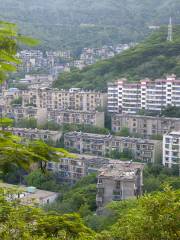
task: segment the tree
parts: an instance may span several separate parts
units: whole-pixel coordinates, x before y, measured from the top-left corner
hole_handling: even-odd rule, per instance
[[[155,194],[146,195],[138,200],[137,201],[136,207],[132,208],[118,220],[116,224],[113,225],[109,233],[106,232],[97,238],[99,240],[105,240],[109,239],[114,240],[153,240],[157,240],[161,239],[168,240],[175,240],[180,239],[180,207],[179,203],[180,199],[180,191],[172,191],[170,187],[165,187],[164,192],[159,192]]]
[[[121,129],[121,130],[117,135],[126,137],[130,136],[130,133],[128,128],[125,127]]]
[[[30,169],[31,164],[36,163],[40,166],[41,170],[45,171],[44,170],[48,161],[56,161],[60,158],[69,156],[73,157],[75,156],[68,153],[68,152],[63,149],[54,148],[50,146],[49,146],[42,141],[24,141],[19,137],[15,136],[8,132],[2,131],[0,131],[0,170],[4,172],[7,172],[9,168],[13,166],[17,166],[22,168],[26,170]]]
[[[17,27],[15,24],[6,22],[0,21],[0,69],[0,80],[1,84],[3,82],[5,78],[7,73],[10,72],[16,71],[16,65],[20,63],[20,60],[17,58],[16,53],[17,55],[18,44],[23,44],[34,45],[38,43],[38,41],[28,37],[22,35],[18,33]]]
[[[54,210],[55,211],[63,214],[66,213],[78,212],[84,216],[85,212],[88,213],[96,210],[96,200],[95,202],[96,196],[96,177],[95,173],[90,175],[86,176],[80,180],[72,187],[66,191],[64,193],[60,199],[55,203],[52,203],[52,205],[47,206],[47,210],[50,211]]]
[[[11,100],[11,105],[22,105],[22,97],[18,97],[20,98],[17,98],[12,101]]]
[[[15,125],[14,123],[15,127],[27,128],[31,128],[32,129],[37,128],[37,120],[34,118],[28,118],[30,119],[26,118],[24,119],[22,119],[16,122],[15,121]]]
[[[48,171],[44,173],[40,170],[39,169],[34,171],[29,174],[28,175],[25,179],[28,186],[33,186],[38,188],[39,189],[47,190],[56,192],[60,190],[61,185],[56,182],[56,179],[52,172],[48,172]]]
[[[0,118],[0,126],[4,131],[5,128],[13,125],[13,120],[8,118]]]
[[[0,189],[0,207],[1,211],[0,216],[0,239],[7,240],[20,240],[18,239],[27,240],[57,240],[61,239],[72,240],[93,240],[95,235],[93,231],[88,228],[84,225],[82,220],[78,214],[72,214],[60,215],[53,213],[46,213],[41,209],[30,206],[21,205],[20,202],[11,198],[11,201],[8,200],[10,196],[13,196],[13,194],[17,194],[17,190]]]

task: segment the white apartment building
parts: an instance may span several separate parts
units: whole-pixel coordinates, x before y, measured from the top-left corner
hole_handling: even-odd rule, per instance
[[[176,79],[176,75],[171,75],[164,79],[159,79],[152,81],[148,79],[141,80],[140,82],[134,83],[128,83],[126,79],[120,79],[113,83],[108,83],[108,111],[111,113],[137,113],[140,109],[144,109],[152,111],[161,111],[163,107],[170,105],[176,106],[180,107],[180,79]]]
[[[177,165],[180,166],[180,131],[174,131],[164,135],[163,138],[163,165],[169,167],[170,169],[173,165]]]

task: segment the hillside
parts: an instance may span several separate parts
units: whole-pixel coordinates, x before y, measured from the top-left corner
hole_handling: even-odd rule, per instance
[[[167,24],[169,16],[173,16],[173,23],[180,23],[180,17],[179,12],[180,8],[180,4],[179,0],[159,0],[157,5],[157,0],[103,0],[99,1],[95,0],[33,0],[0,0],[0,13],[1,19],[18,23],[23,33],[36,37],[42,40],[42,48],[70,48],[74,49],[79,47],[94,46],[101,46],[105,44],[113,44],[133,41],[134,42],[138,42],[143,39],[149,32],[148,25],[158,25]]]
[[[143,42],[135,47],[130,49],[126,51],[122,54],[114,57],[108,60],[98,62],[97,64],[89,66],[85,68],[81,71],[77,70],[73,70],[71,73],[67,73],[60,75],[58,80],[54,83],[54,87],[63,88],[76,87],[80,87],[88,89],[92,89],[105,90],[107,85],[107,81],[113,80],[122,77],[127,77],[130,81],[134,81],[139,80],[146,77],[153,79],[161,77],[167,74],[175,73],[178,76],[180,76],[180,26],[176,26],[173,30],[173,42],[167,42],[167,27],[162,27],[159,31],[155,32],[148,38]]]

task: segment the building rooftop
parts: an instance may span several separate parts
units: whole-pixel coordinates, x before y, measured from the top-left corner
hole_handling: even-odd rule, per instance
[[[180,119],[178,118],[171,117],[157,116],[152,116],[133,114],[126,113],[122,114],[116,113],[112,115],[114,116],[112,117],[119,117],[117,116],[121,117],[125,117],[140,118],[155,119],[172,120],[180,121]]]
[[[65,134],[65,136],[74,137],[82,137],[95,138],[101,140],[107,140],[111,139],[127,142],[131,141],[131,142],[148,143],[153,143],[158,141],[160,140],[153,140],[137,138],[131,137],[116,136],[110,135],[112,134],[107,135],[99,134],[88,133],[78,132],[69,132]]]
[[[72,113],[77,114],[81,113],[88,114],[93,114],[98,113],[100,112],[96,110],[90,111],[77,110],[69,109],[57,109],[59,110],[55,109],[51,109],[50,112],[54,112],[58,114],[59,113]]]
[[[173,131],[171,132],[170,132],[166,134],[164,134],[165,136],[169,135],[170,136],[180,136],[180,131]]]
[[[34,128],[36,129],[26,128],[18,128],[10,127],[6,129],[6,131],[10,131],[14,132],[18,131],[19,132],[34,133],[41,134],[47,134],[45,133],[49,134],[54,135],[61,133],[58,131],[46,130],[40,129]]]
[[[18,196],[16,195],[19,191],[19,197],[15,197],[16,198],[20,198],[21,202],[21,203],[26,204],[32,204],[33,202],[36,203],[41,203],[43,200],[56,195],[58,196],[58,193],[49,191],[42,190],[32,187],[27,187],[23,185],[16,185],[0,182],[0,188],[7,189],[11,189],[16,191],[15,194],[15,196]]]
[[[114,178],[118,180],[119,179],[133,179],[135,176],[138,170],[143,170],[144,166],[145,165],[141,163],[137,163],[129,161],[111,160],[108,165],[105,166],[99,169],[99,177],[103,177]]]

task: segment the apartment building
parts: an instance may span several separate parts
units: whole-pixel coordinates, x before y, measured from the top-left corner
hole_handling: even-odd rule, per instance
[[[92,154],[98,156],[105,156],[115,150],[119,152],[126,152],[131,151],[133,159],[144,162],[155,162],[160,160],[162,153],[162,141],[154,140],[143,139],[137,138],[123,137],[108,135],[92,134],[88,133],[76,132],[70,132],[65,134],[64,135],[64,144],[67,149],[74,150],[78,151],[79,153]]]
[[[169,133],[168,133],[163,136],[163,165],[168,167],[170,168],[174,165],[179,166],[180,168],[180,131],[173,131]]]
[[[62,133],[58,131],[43,130],[35,129],[17,128],[9,128],[11,127],[7,128],[6,127],[6,131],[23,138],[27,138],[31,140],[38,140],[40,139],[44,141],[51,141],[56,142],[61,139]]]
[[[49,121],[53,121],[60,125],[65,124],[79,124],[90,125],[104,128],[104,120],[105,122],[104,116],[104,112],[92,111],[86,111],[62,110],[49,110],[48,113],[48,119]]]
[[[111,113],[137,113],[140,109],[144,109],[152,111],[160,111],[165,107],[169,105],[176,106],[180,106],[180,79],[176,79],[176,75],[171,75],[164,79],[159,79],[152,81],[148,79],[141,80],[140,82],[134,83],[128,83],[126,79],[120,79],[113,83],[108,83],[108,111]]]
[[[180,130],[180,119],[178,118],[172,118],[162,117],[156,116],[156,117],[140,115],[126,114],[113,114],[111,117],[111,128],[113,132],[119,132],[124,128],[128,128],[131,135],[132,134],[136,134],[141,135],[145,137],[149,137],[153,135],[162,135],[168,132],[173,130],[177,131]]]
[[[113,161],[109,164],[99,169],[98,181],[97,184],[97,193],[96,198],[97,212],[101,213],[100,212],[104,206],[108,203],[112,201],[119,201],[123,200],[137,197],[141,196],[142,192],[143,180],[143,171],[144,165],[140,163],[128,162],[124,162],[119,160],[117,161]]]
[[[99,92],[91,91],[87,91],[79,89],[62,90],[46,88],[42,88],[40,89],[33,89],[26,91],[23,92],[22,97],[23,102],[23,106],[31,105],[35,105],[37,107],[41,108],[54,109],[63,110],[68,109],[70,110],[89,111],[101,110],[106,108],[107,100],[107,95],[108,94]]]
[[[47,119],[47,109],[40,108],[36,108],[31,106],[25,107],[23,107],[19,105],[12,105],[14,106],[8,105],[10,106],[3,106],[2,109],[2,115],[15,120],[17,122],[23,119],[29,119],[33,118],[37,120],[37,124],[42,124],[46,123]]]
[[[49,87],[52,85],[54,79],[52,75],[40,74],[36,74],[34,75],[25,75],[25,78],[19,80],[19,83],[22,84],[27,84],[25,85],[32,88]]]
[[[83,177],[91,173],[98,172],[99,169],[105,165],[109,164],[112,160],[112,159],[101,157],[99,157],[91,155],[75,154],[74,158],[60,158],[58,162],[49,162],[47,165],[47,169],[48,171],[52,171],[60,182],[64,182],[69,184],[71,185],[75,183]]]
[[[50,171],[52,171],[60,182],[68,183],[68,184],[72,185],[83,177],[87,175],[86,168],[86,159],[80,156],[79,156],[75,158],[63,158],[59,159],[59,162],[49,162],[47,166],[47,170]]]
[[[0,97],[1,101],[3,101],[6,106],[11,104],[12,101],[16,99],[18,99],[22,97],[22,91],[16,88],[11,88],[7,89],[3,89],[2,93]]]

